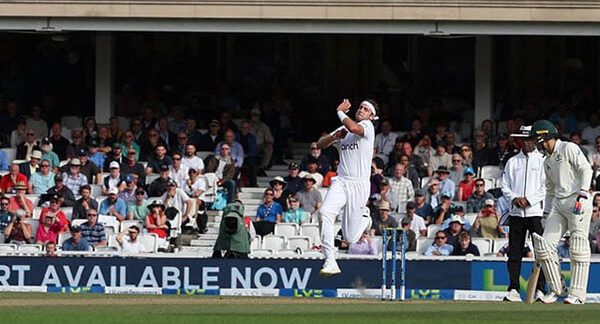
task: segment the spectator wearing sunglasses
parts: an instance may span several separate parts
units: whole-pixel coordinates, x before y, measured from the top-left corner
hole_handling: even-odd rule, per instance
[[[454,247],[447,243],[447,237],[445,231],[437,231],[433,245],[430,245],[424,253],[425,256],[447,256],[453,253]]]
[[[485,182],[483,178],[479,178],[475,180],[475,188],[473,193],[467,200],[467,213],[478,213],[485,205],[486,200],[490,199],[494,200],[493,195],[485,191]]]

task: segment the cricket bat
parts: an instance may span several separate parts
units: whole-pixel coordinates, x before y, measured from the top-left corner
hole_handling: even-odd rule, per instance
[[[540,264],[538,262],[534,262],[534,266],[533,266],[531,274],[528,281],[526,293],[526,297],[525,301],[530,304],[535,302],[535,296],[536,290],[541,268]]]

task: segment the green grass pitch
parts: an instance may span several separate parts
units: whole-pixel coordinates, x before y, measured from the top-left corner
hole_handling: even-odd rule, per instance
[[[181,296],[146,296],[75,294],[0,293],[0,323],[47,323],[142,323],[146,324],[197,323],[215,324],[220,323],[282,323],[286,324],[297,323],[400,323],[411,322],[480,323],[503,322],[516,323],[533,322],[564,323],[570,321],[579,323],[584,322],[598,322],[600,318],[600,304],[591,304],[578,306],[558,304],[550,305],[534,304],[534,305],[492,302],[413,301],[401,302],[387,302],[365,299],[304,299],[288,298]]]

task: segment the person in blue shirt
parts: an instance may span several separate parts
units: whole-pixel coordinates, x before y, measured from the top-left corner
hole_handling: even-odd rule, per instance
[[[9,168],[10,163],[8,155],[7,156],[6,152],[0,150],[0,171],[7,171]]]
[[[125,201],[117,196],[119,192],[117,188],[113,187],[114,188],[109,189],[109,193],[108,198],[103,201],[100,205],[99,214],[103,215],[107,215],[116,217],[120,221],[126,220],[127,214],[127,207]]]
[[[272,188],[267,188],[264,192],[264,203],[259,206],[257,211],[255,224],[256,234],[263,236],[273,232],[276,223],[280,223],[282,219],[283,210],[281,205],[274,201],[274,192]]]
[[[440,230],[436,234],[434,243],[428,247],[424,254],[426,256],[446,256],[451,255],[454,249],[452,245],[446,243],[447,241],[447,237],[445,232]]]
[[[85,238],[82,238],[81,229],[77,226],[71,226],[71,237],[63,243],[62,251],[90,251],[91,247]]]
[[[88,156],[89,161],[93,162],[97,167],[101,169],[103,168],[106,157],[104,153],[103,152],[99,150],[99,144],[100,146],[98,139],[94,138],[93,138],[89,141],[88,146]]]

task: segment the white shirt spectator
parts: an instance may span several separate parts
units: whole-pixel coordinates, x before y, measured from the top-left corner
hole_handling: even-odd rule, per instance
[[[184,186],[186,181],[189,177],[188,173],[189,169],[188,167],[181,164],[179,170],[175,170],[172,164],[169,167],[169,177],[175,180],[180,188]]]
[[[166,208],[171,207],[176,208],[182,215],[186,210],[186,206],[190,199],[188,195],[180,188],[176,188],[175,196],[171,197],[168,197],[168,191],[164,193],[161,197],[161,201],[164,203]]]
[[[376,152],[377,154],[381,154],[387,157],[393,149],[395,144],[395,141],[397,136],[395,133],[391,132],[386,135],[382,133],[377,134],[375,138],[375,144]]]
[[[416,234],[416,238],[418,239],[422,230],[426,230],[427,228],[424,221],[423,217],[420,216],[415,214],[411,222],[410,229]]]
[[[146,251],[145,247],[138,239],[134,242],[131,242],[129,238],[125,238],[122,243],[121,245],[122,249],[122,252],[129,253],[134,253],[134,254],[147,252]]]
[[[182,157],[182,165],[187,167],[189,168],[193,168],[200,172],[201,174],[203,171],[205,166],[203,160],[200,158],[196,156],[190,157],[186,156]]]

